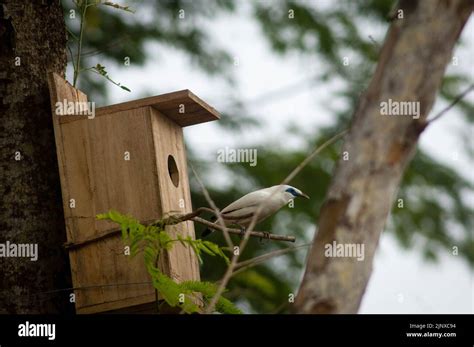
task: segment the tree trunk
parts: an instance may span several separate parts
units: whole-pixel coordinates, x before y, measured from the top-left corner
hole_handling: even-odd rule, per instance
[[[0,5],[0,138],[1,144],[0,179],[0,243],[38,244],[38,261],[32,261],[28,258],[0,257],[0,313],[45,313],[72,312],[73,304],[69,303],[69,292],[44,293],[60,288],[70,287],[70,271],[67,255],[62,246],[65,241],[65,234],[59,176],[56,155],[47,79],[47,71],[54,71],[63,75],[67,61],[66,56],[66,29],[60,2],[51,0],[35,1],[1,0]]]
[[[401,1],[399,9],[403,10],[403,18],[398,18],[401,12],[396,12],[384,44],[375,73],[367,90],[360,100],[343,147],[350,157],[340,159],[320,214],[319,229],[313,241],[313,245],[308,258],[306,271],[294,305],[294,313],[357,313],[371,273],[374,254],[405,168],[414,154],[419,136],[426,124],[426,118],[432,107],[446,67],[452,57],[453,48],[473,9],[473,0],[444,0],[422,1]],[[382,115],[381,103],[391,101],[419,101],[420,109],[419,118],[408,115]],[[363,262],[351,257],[331,257],[325,252],[333,241],[340,245],[363,245],[365,249]]]

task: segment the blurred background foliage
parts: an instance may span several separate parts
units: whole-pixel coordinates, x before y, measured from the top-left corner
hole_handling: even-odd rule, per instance
[[[297,53],[303,59],[313,59],[323,62],[323,69],[307,80],[313,83],[343,82],[335,97],[344,99],[346,107],[342,110],[330,110],[334,120],[332,126],[316,129],[288,129],[304,140],[305,145],[297,149],[290,149],[276,139],[269,138],[258,146],[258,165],[254,167],[244,164],[221,165],[219,171],[232,183],[223,188],[213,184],[212,172],[216,163],[199,160],[197,153],[188,147],[188,158],[203,180],[217,205],[223,207],[251,190],[277,184],[302,161],[310,150],[338,131],[347,127],[359,96],[367,85],[374,69],[395,2],[391,0],[336,1],[329,6],[316,1],[279,1],[246,1],[246,6],[252,6],[252,15],[275,54],[284,55]],[[213,43],[208,32],[198,23],[225,14],[236,13],[243,2],[222,0],[184,1],[143,0],[126,2],[137,12],[131,14],[104,6],[93,7],[88,11],[82,58],[84,67],[93,66],[98,60],[103,65],[123,65],[126,56],[136,65],[153,58],[158,64],[161,57],[151,57],[146,54],[146,44],[153,42],[173,47],[183,52],[196,67],[209,74],[225,80],[231,86],[234,82],[231,69],[232,59],[227,52]],[[420,150],[406,171],[398,196],[404,200],[404,209],[395,204],[385,232],[393,233],[402,246],[419,248],[428,260],[435,260],[440,252],[452,252],[452,246],[458,246],[460,254],[470,266],[474,266],[473,209],[467,202],[466,194],[473,191],[473,185],[454,170]],[[289,293],[295,293],[303,271],[306,252],[305,247],[239,273],[231,280],[226,297],[238,301],[245,311],[263,313],[284,312]],[[293,210],[284,209],[274,217],[258,226],[258,230],[271,230],[296,235],[299,245],[312,240],[323,200],[338,156],[340,143],[323,152],[292,181],[293,186],[300,187],[311,197],[310,204],[297,201]],[[224,116],[218,125],[235,135],[249,127],[260,129],[257,115],[248,115],[244,104],[229,92],[230,103],[227,109],[220,109]],[[79,88],[87,92],[91,99],[102,103],[107,101],[106,81],[95,75],[84,73],[80,78]],[[451,101],[470,83],[465,75],[447,75],[438,96],[446,101]],[[277,249],[287,248],[288,244],[252,239],[242,255],[242,261]],[[218,280],[224,273],[225,263],[208,256],[201,270],[203,280]],[[463,115],[467,126],[471,127],[474,120],[474,104],[465,99],[455,106]],[[195,179],[190,171],[193,207],[208,206]],[[68,29],[77,34],[78,21],[70,18],[71,0],[62,0]],[[471,137],[466,137],[466,150],[472,160],[474,154]],[[375,37],[363,32],[367,22],[377,29]],[[180,20],[178,16],[180,8],[191,14],[190,20]],[[213,232],[211,240],[224,245],[222,235]],[[343,66],[341,57],[351,55],[351,67]],[[294,11],[294,19],[288,20],[289,9]],[[71,38],[71,48],[74,55],[76,47]],[[110,76],[121,83],[120,76]],[[256,146],[248,143],[242,147]],[[198,236],[202,227],[197,226]]]

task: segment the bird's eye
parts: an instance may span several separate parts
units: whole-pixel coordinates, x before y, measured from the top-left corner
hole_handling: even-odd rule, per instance
[[[288,192],[294,196],[297,197],[295,196],[299,196],[298,195],[294,189],[293,188],[289,188],[285,191]]]

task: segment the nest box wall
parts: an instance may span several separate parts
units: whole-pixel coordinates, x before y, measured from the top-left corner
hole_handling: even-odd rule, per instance
[[[143,222],[159,219],[167,214],[192,212],[192,208],[182,127],[219,119],[219,113],[187,90],[157,96],[96,109],[95,118],[90,119],[85,115],[59,115],[55,113],[57,103],[72,102],[87,102],[87,96],[56,74],[50,74],[49,79],[57,153],[58,158],[71,269],[76,298],[76,312],[81,313],[90,313],[129,308],[155,302],[155,294],[141,256],[131,257],[124,254],[124,244],[119,233],[109,233],[118,226],[107,221],[96,221],[96,215],[113,209],[132,216]],[[178,281],[200,279],[197,258],[191,249],[176,242],[171,251],[162,255],[160,267],[165,273]],[[194,226],[191,220],[166,229],[173,235],[177,234],[194,236]]]

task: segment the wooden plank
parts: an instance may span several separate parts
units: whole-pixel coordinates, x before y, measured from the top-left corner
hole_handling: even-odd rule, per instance
[[[89,126],[91,139],[94,139],[91,153],[92,161],[97,164],[92,167],[95,184],[93,188],[96,208],[96,213],[103,213],[113,209],[125,214],[129,214],[140,220],[149,220],[159,218],[161,212],[157,189],[157,179],[153,172],[153,164],[154,150],[151,133],[151,126],[148,112],[143,109],[133,109],[85,121]],[[124,244],[120,236],[104,240],[97,244],[102,250],[98,263],[102,269],[100,283],[139,283],[150,279],[140,254],[133,258],[124,254]],[[108,309],[114,308],[112,302],[116,302],[116,308],[122,307],[121,301],[153,294],[154,290],[151,285],[143,286],[108,286],[102,288],[103,296],[103,301]],[[96,221],[95,230],[97,234],[116,225],[105,221]],[[101,301],[93,300],[83,304],[98,303]],[[129,161],[125,156],[126,151],[129,156]]]
[[[102,213],[114,209],[122,213],[129,214],[142,221],[155,219],[159,218],[161,211],[158,190],[158,181],[154,171],[154,149],[149,111],[145,108],[123,111],[98,118],[89,121],[93,141],[92,157],[94,162],[93,173],[96,183],[94,189],[97,213]],[[96,228],[99,232],[116,227],[113,223],[102,221],[96,221]],[[129,160],[125,160],[125,151],[130,154]]]
[[[159,191],[162,207],[162,215],[178,213],[188,213],[192,211],[189,183],[188,179],[186,154],[184,145],[182,128],[154,108],[149,108],[152,123],[153,137],[155,149],[155,161],[157,172]],[[193,251],[189,248],[177,243],[172,248],[161,261],[161,265],[164,272],[179,282],[187,280],[200,280],[198,260]],[[173,238],[178,234],[195,238],[194,224],[190,221],[173,226],[168,226],[167,230]],[[179,173],[179,183],[177,188],[172,182],[168,171],[168,155],[174,157]]]
[[[125,308],[112,310],[107,310],[106,314],[151,314],[163,313],[158,311],[157,305],[154,301],[153,303],[139,304],[140,305],[129,306]]]
[[[91,173],[90,150],[87,122],[78,122],[60,125],[59,129],[61,136],[61,152],[65,161],[64,168],[65,189],[67,192],[67,196],[63,198],[65,214],[66,218],[72,218],[72,222],[82,219],[86,219],[92,222],[95,218],[95,210],[93,193],[94,179]],[[94,234],[94,228],[81,228],[75,227],[76,233],[73,238],[85,238]],[[71,199],[74,199],[75,208],[69,207]]]
[[[55,114],[56,104],[65,100],[71,102],[87,102],[87,96],[73,87],[59,75],[53,73],[48,75],[48,81],[50,90],[51,106],[53,113],[53,122],[61,184],[65,219],[68,242],[74,242],[75,238],[80,236],[81,230],[84,237],[93,234],[95,214],[94,202],[92,198],[90,168],[87,128],[82,122],[65,127],[60,124],[59,119],[65,117]],[[89,248],[78,252],[69,252],[73,286],[80,287],[88,283],[98,281],[99,273],[95,271],[98,258],[98,251],[92,252]],[[87,293],[76,290],[76,306],[80,306],[84,302],[91,300],[103,301],[102,288],[95,288]],[[70,199],[75,199],[75,208],[70,208]],[[89,272],[82,271],[89,263],[91,267]]]
[[[53,123],[57,152],[57,156],[61,182],[64,213],[66,218],[73,216],[74,209],[69,208],[69,201],[71,197],[70,186],[68,183],[68,177],[66,165],[64,142],[64,135],[61,127],[59,123],[60,116],[55,114],[54,110],[56,110],[56,103],[65,100],[76,102],[76,101],[87,102],[87,96],[83,93],[75,89],[60,76],[56,73],[48,74],[48,81],[50,92],[51,107],[53,111]]]
[[[122,112],[151,106],[159,111],[164,115],[183,127],[221,119],[219,112],[188,90],[178,91],[117,104],[98,108],[95,111],[95,117],[98,118],[105,115],[116,114]],[[87,116],[76,115],[64,117],[60,119],[61,124],[74,122],[87,119]],[[181,114],[182,108],[184,105],[184,112]]]
[[[68,243],[96,236],[103,230],[116,225],[94,219],[97,213],[107,211],[113,208],[125,213],[130,213],[138,218],[157,219],[161,212],[157,191],[158,181],[153,174],[154,166],[154,149],[149,112],[142,110],[121,113],[116,117],[106,116],[90,120],[86,117],[79,121],[61,123],[60,120],[70,117],[53,114],[53,120],[60,174]],[[154,301],[155,297],[154,290],[151,284],[126,286],[110,285],[120,283],[140,283],[150,281],[142,257],[138,256],[132,259],[124,254],[122,238],[118,235],[69,251],[73,284],[76,296],[76,312],[81,313],[89,313],[124,308],[130,305],[138,305]],[[56,109],[55,104],[64,100],[75,102],[87,102],[86,95],[75,89],[58,75],[52,73],[49,77],[52,111]],[[124,161],[124,153],[127,149],[131,155],[131,161]],[[70,198],[75,198],[76,208],[69,208]]]
[[[150,308],[143,313],[152,313],[155,303],[155,293],[142,296],[129,298],[116,302],[109,302],[83,307],[77,310],[77,313],[82,314],[86,314],[101,313],[103,312],[108,313],[108,311],[121,310],[120,314],[121,313],[129,313],[129,308],[134,314],[135,310],[135,307],[139,305]]]

